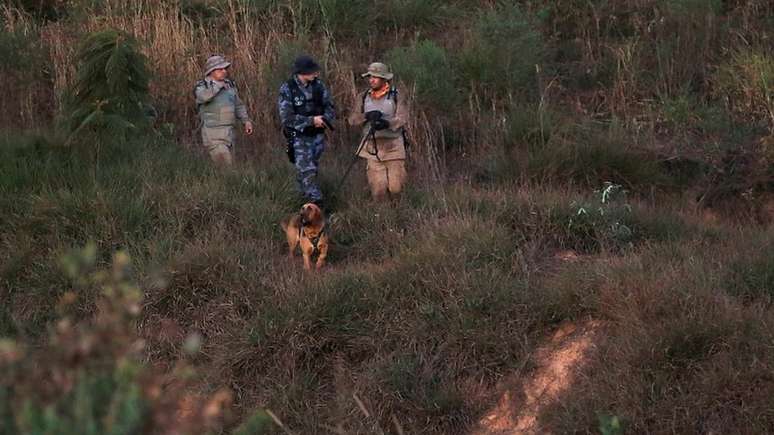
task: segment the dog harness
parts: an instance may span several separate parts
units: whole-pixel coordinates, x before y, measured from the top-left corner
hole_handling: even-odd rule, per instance
[[[325,232],[325,226],[322,227],[316,237],[310,238],[304,233],[305,223],[303,219],[301,221],[301,225],[299,228],[299,240],[303,236],[307,237],[313,245],[313,253],[318,252],[318,245],[319,241]]]

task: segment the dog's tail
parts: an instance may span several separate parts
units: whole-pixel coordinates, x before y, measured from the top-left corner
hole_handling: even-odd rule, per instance
[[[288,220],[286,219],[282,219],[280,223],[280,225],[283,231],[287,231],[288,225]]]

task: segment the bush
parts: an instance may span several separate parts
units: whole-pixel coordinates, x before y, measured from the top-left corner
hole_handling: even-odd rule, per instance
[[[752,115],[774,132],[774,56],[762,50],[748,49],[735,52],[727,62],[720,67],[715,75],[716,94],[728,103],[729,109],[739,120],[748,119]]]
[[[105,30],[88,35],[80,45],[78,53],[78,69],[73,91],[68,95],[65,111],[67,115],[67,128],[73,136],[81,134],[90,134],[100,137],[108,137],[113,140],[126,138],[127,133],[141,131],[149,125],[152,110],[147,103],[149,74],[146,69],[146,58],[137,51],[136,43],[128,34],[115,30]]]
[[[612,125],[606,132],[591,124],[568,129],[560,134],[554,134],[545,146],[530,150],[525,169],[527,178],[538,180],[549,180],[573,183],[589,187],[594,187],[611,180],[630,188],[645,186],[662,185],[667,181],[661,172],[656,158],[644,151],[638,150],[627,143],[627,138]]]
[[[0,121],[0,126],[16,130],[31,125],[40,125],[52,116],[54,107],[49,53],[40,37],[40,27],[29,17],[13,9],[0,9],[0,59],[4,59],[0,66],[0,73],[11,86],[7,86],[3,97],[0,101],[0,111],[3,115]]]
[[[287,80],[291,75],[293,70],[292,66],[294,61],[298,56],[309,52],[309,48],[308,44],[300,40],[286,40],[276,45],[276,62],[264,64],[264,75],[268,78],[267,81],[276,93],[282,83]]]
[[[309,34],[318,32],[336,37],[346,37],[359,36],[365,34],[369,25],[369,2],[362,0],[298,0],[293,2],[286,2],[286,7],[296,35]]]
[[[186,360],[179,361],[176,369],[167,374],[158,373],[142,364],[144,343],[137,334],[135,322],[140,312],[142,292],[129,278],[129,256],[122,252],[116,253],[109,268],[105,270],[94,269],[97,263],[97,248],[92,245],[63,257],[62,266],[73,290],[64,293],[59,306],[60,313],[68,313],[84,292],[96,287],[100,292],[92,318],[79,323],[65,314],[52,330],[50,340],[39,347],[28,343],[0,340],[0,415],[3,433],[109,434],[168,433],[173,430],[183,433],[221,433],[231,401],[231,394],[224,390],[194,402],[188,391],[195,377],[192,369]],[[235,434],[243,434],[249,427],[255,433],[263,433],[269,419],[263,412],[257,412]],[[194,340],[187,340],[186,352],[193,353],[199,352]]]
[[[560,114],[550,108],[543,105],[537,104],[514,103],[509,106],[506,116],[505,135],[504,141],[507,151],[514,151],[518,149],[536,150],[546,145],[551,141],[553,133],[559,129],[564,120],[561,119]]]
[[[438,24],[443,18],[446,13],[448,5],[441,1],[437,0],[391,0],[386,2],[374,3],[371,11],[374,17],[374,22],[386,29],[393,28],[400,30],[406,29],[408,30]]]
[[[603,247],[617,249],[631,246],[635,236],[632,228],[626,224],[628,215],[632,213],[631,207],[626,201],[626,190],[620,185],[606,182],[601,190],[595,191],[598,196],[591,201],[571,204],[571,209],[575,210],[574,214],[567,223],[568,231],[579,242],[575,249],[588,252],[588,248],[592,247],[591,251],[595,250],[593,245],[598,244]]]
[[[453,65],[445,49],[430,40],[424,40],[411,47],[401,47],[390,50],[386,56],[396,74],[396,79],[411,82],[416,86],[416,92],[418,103],[434,108],[444,113],[453,112],[455,107],[461,103],[461,95],[455,84]]]
[[[544,49],[541,34],[530,22],[526,14],[517,6],[511,6],[500,10],[493,10],[482,13],[475,25],[473,39],[460,55],[460,75],[464,83],[475,90],[481,89],[486,97],[491,98],[505,99],[508,95],[517,94],[532,96],[536,95],[535,82],[536,67],[541,63]]]

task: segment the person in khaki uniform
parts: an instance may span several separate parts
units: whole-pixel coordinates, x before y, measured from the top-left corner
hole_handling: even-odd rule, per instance
[[[401,192],[407,180],[407,174],[405,164],[407,155],[405,134],[404,130],[409,118],[409,109],[405,98],[399,98],[398,91],[392,84],[393,75],[385,64],[377,62],[371,64],[362,76],[368,79],[369,89],[357,95],[352,103],[348,121],[350,125],[362,126],[364,142],[360,146],[358,155],[367,161],[366,172],[372,199],[381,200],[388,196],[395,197]]]
[[[228,68],[232,65],[221,56],[215,55],[207,59],[204,69],[204,79],[196,83],[194,92],[198,111],[201,122],[201,132],[204,146],[213,161],[218,165],[230,166],[233,160],[234,129],[237,119],[244,125],[244,132],[248,135],[252,135],[253,127],[245,106],[238,95],[234,81],[228,78]]]

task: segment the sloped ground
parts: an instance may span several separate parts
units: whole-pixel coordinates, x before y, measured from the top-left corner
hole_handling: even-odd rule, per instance
[[[503,381],[499,389],[504,390],[496,406],[487,412],[479,422],[477,428],[472,431],[471,435],[542,434],[550,433],[540,425],[539,419],[544,408],[562,399],[563,394],[573,387],[573,380],[583,372],[584,365],[590,354],[595,351],[596,343],[603,335],[603,323],[594,320],[577,323],[568,322],[561,325],[534,354],[535,369],[523,376],[517,376]]]
[[[679,198],[667,196],[650,201],[635,197],[601,206],[591,190],[542,184],[454,182],[443,186],[414,184],[398,203],[372,204],[362,190],[362,171],[355,172],[339,202],[329,269],[320,274],[307,274],[285,258],[285,244],[277,222],[298,207],[293,198],[292,172],[279,153],[267,152],[259,165],[251,161],[223,174],[171,144],[140,144],[131,148],[102,149],[107,157],[96,169],[67,149],[19,144],[8,148],[4,162],[2,235],[3,334],[34,338],[56,317],[63,292],[72,288],[79,296],[71,308],[80,319],[92,312],[97,291],[64,279],[58,266],[61,254],[90,240],[96,242],[102,266],[114,250],[125,248],[133,258],[134,276],[145,292],[138,325],[149,361],[159,367],[172,367],[179,358],[190,358],[200,372],[201,400],[192,395],[191,403],[223,407],[221,389],[231,389],[234,415],[241,417],[257,409],[268,409],[293,433],[325,433],[330,427],[347,434],[370,434],[402,427],[406,433],[442,434],[543,432],[596,432],[601,414],[619,416],[633,433],[657,432],[668,425],[677,433],[701,432],[696,427],[726,432],[744,422],[754,429],[770,428],[771,339],[774,238],[770,228],[730,222],[721,214],[712,219],[680,206]],[[322,181],[329,187],[348,161],[332,153]],[[192,358],[181,343],[193,334],[201,338],[201,350]]]

